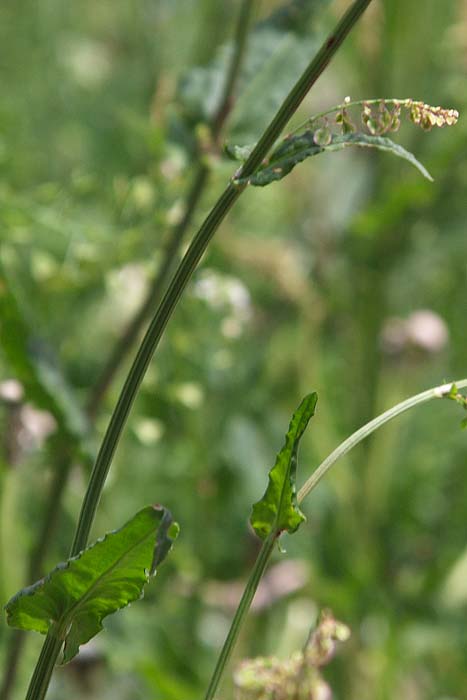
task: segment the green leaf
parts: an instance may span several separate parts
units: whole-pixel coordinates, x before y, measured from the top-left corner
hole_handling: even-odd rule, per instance
[[[317,401],[317,394],[313,393],[305,397],[293,416],[289,426],[284,446],[278,454],[274,465],[269,474],[269,482],[265,493],[261,500],[254,504],[250,520],[252,527],[260,538],[265,539],[271,532],[280,533],[284,530],[292,534],[306,518],[297,506],[295,482],[296,476],[298,445],[310,419],[314,414]]]
[[[85,643],[103,629],[102,620],[108,615],[142,597],[143,588],[170,550],[178,529],[169,511],[160,505],[145,507],[120,529],[110,533],[87,548],[77,556],[59,565],[43,579],[17,593],[6,605],[7,621],[10,626],[26,630],[34,630],[44,634],[49,632],[64,641],[63,663],[67,663],[77,654],[80,645]]]
[[[266,163],[262,166],[247,180],[241,178],[235,181],[239,184],[250,184],[256,186],[265,186],[284,177],[293,170],[296,165],[308,158],[324,152],[339,151],[351,146],[367,147],[389,152],[409,162],[417,168],[428,180],[433,181],[432,177],[420,162],[416,159],[414,155],[388,138],[360,133],[349,133],[333,136],[331,142],[327,145],[315,143],[315,132],[309,130],[301,134],[287,136],[274,151]]]

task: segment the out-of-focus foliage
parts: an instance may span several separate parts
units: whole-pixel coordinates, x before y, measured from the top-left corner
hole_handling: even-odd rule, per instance
[[[315,630],[309,636],[301,651],[295,651],[290,658],[283,660],[272,657],[260,657],[243,661],[235,672],[234,677],[236,691],[235,700],[310,700],[310,698],[332,698],[332,690],[322,677],[321,669],[331,661],[336,651],[337,643],[345,641],[351,636],[348,627],[335,620],[329,611],[324,611]]]
[[[295,123],[350,97],[400,96],[460,110],[458,126],[428,134],[407,127],[393,138],[424,163],[436,182],[428,183],[404,161],[361,148],[306,161],[282,182],[247,190],[218,234],[179,307],[146,378],[112,468],[95,525],[95,535],[128,518],[151,497],[167,505],[180,521],[183,536],[143,601],[106,621],[107,630],[54,678],[49,700],[66,697],[172,700],[200,698],[238,599],[238,581],[246,577],[259,544],[246,525],[252,503],[262,495],[268,468],[281,444],[283,427],[300,397],[314,389],[321,395],[311,437],[302,439],[300,481],[346,436],[383,409],[420,390],[465,375],[467,126],[466,121],[467,14],[463,0],[426,0],[423,5],[395,0],[376,1],[307,99]],[[77,406],[83,407],[113,343],[135,312],[158,265],[171,226],[180,218],[195,151],[203,141],[202,114],[188,110],[181,90],[194,68],[217,64],[231,33],[239,3],[179,0],[97,3],[20,0],[0,5],[2,99],[0,107],[0,257],[27,327],[56,365]],[[236,659],[269,654],[283,659],[302,644],[319,608],[328,607],[352,629],[352,636],[325,674],[338,700],[461,698],[466,686],[467,653],[465,563],[466,444],[454,406],[439,401],[386,427],[335,469],[302,506],[309,520],[286,545],[290,568],[272,571],[237,648]],[[51,407],[44,407],[3,350],[0,355],[1,396],[0,509],[0,594],[3,602],[25,583],[25,572],[55,467],[49,434],[64,429]],[[264,25],[281,1],[260,2],[257,18],[266,36],[278,35],[256,57],[249,55],[225,137],[233,144],[252,144],[271,112],[275,81],[263,98],[252,77],[269,70],[283,89],[348,2],[312,3],[317,12],[295,24]],[[89,470],[77,463],[72,471],[44,572],[66,557]],[[212,173],[194,223],[206,213],[236,168],[206,150]],[[29,639],[15,696],[21,699],[38,652],[38,640]],[[123,367],[98,416],[95,437],[101,438],[126,371]],[[10,630],[0,625],[0,654],[3,661]],[[251,124],[245,100],[253,99]]]

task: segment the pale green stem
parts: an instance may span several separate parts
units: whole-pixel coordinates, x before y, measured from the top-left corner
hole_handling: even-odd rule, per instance
[[[459,389],[467,386],[467,379],[463,379],[452,383],[445,384],[428,390],[412,397],[398,404],[380,415],[365,425],[354,433],[337,447],[318,467],[298,492],[297,500],[300,504],[306,496],[311,492],[334,464],[354,447],[386,423],[403,413],[414,407],[434,399],[444,398],[448,397],[453,385]]]

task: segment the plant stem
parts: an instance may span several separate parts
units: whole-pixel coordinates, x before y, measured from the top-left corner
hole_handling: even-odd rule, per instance
[[[140,385],[160,339],[184,289],[211,239],[225,216],[241,193],[242,189],[229,185],[220,198],[206,219],[181,262],[169,287],[144,337],[123,387],[105,435],[95,463],[84,499],[70,555],[74,556],[85,548],[94,516],[111,462],[124,426]]]
[[[48,634],[42,649],[27,692],[25,700],[44,700],[48,688],[55,663],[63,643],[59,638]]]
[[[369,422],[344,441],[322,462],[305,483],[299,491],[297,497],[298,503],[301,503],[306,496],[316,487],[319,482],[333,465],[343,456],[372,433],[394,418],[416,406],[431,400],[448,397],[450,391],[453,384],[458,388],[462,388],[467,387],[467,379],[463,379],[458,381],[433,388],[411,397],[388,410]]]
[[[211,128],[213,140],[216,141],[230,112],[234,93],[239,76],[245,52],[249,27],[251,22],[255,0],[243,0],[239,15],[234,37],[234,44],[233,55],[228,70],[225,81],[221,100],[214,116],[211,122]]]
[[[145,335],[121,392],[97,457],[83,502],[70,556],[74,556],[86,546],[90,530],[109,468],[132,405],[151,359],[169,320],[189,280],[208,245],[221,223],[246,186],[230,183],[213,208],[191,243],[174,276]],[[310,89],[324,70],[348,34],[372,0],[355,0],[297,82],[287,97],[240,171],[240,177],[246,178],[255,172]],[[59,650],[52,645],[48,634],[43,650],[47,647],[51,665],[55,663]],[[27,700],[38,700],[42,697],[28,691]],[[37,666],[32,680],[40,673]]]
[[[239,634],[242,624],[248,612],[262,576],[265,570],[273,550],[277,537],[277,533],[272,532],[264,541],[257,557],[239,604],[236,611],[229,631],[219,656],[212,676],[205,696],[205,700],[213,700],[224,670],[228,662]]]

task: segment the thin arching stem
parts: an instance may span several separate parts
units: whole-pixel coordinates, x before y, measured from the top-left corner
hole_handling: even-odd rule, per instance
[[[369,422],[344,441],[322,462],[305,483],[299,491],[297,497],[298,503],[301,503],[306,496],[313,490],[329,470],[337,461],[370,435],[385,424],[401,414],[419,405],[434,399],[445,398],[449,396],[453,386],[459,389],[467,387],[467,379],[462,379],[453,383],[445,384],[431,389],[411,397],[388,410]]]

